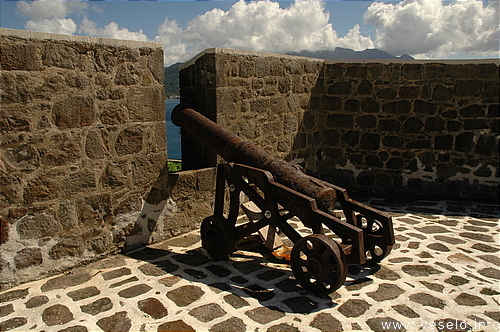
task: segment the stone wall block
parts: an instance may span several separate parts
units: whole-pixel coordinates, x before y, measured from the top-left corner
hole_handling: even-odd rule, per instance
[[[330,128],[344,128],[349,129],[353,128],[353,116],[350,114],[329,114],[327,118],[327,126]]]
[[[335,83],[328,88],[328,95],[336,96],[339,95],[350,95],[352,91],[352,86],[351,82],[347,81],[348,82],[339,82]]]
[[[40,165],[40,154],[35,146],[27,144],[23,144],[15,147],[6,149],[2,157],[2,159],[11,169],[19,171],[33,171],[37,169]]]
[[[484,106],[478,104],[474,104],[461,109],[460,110],[460,114],[462,117],[469,118],[473,118],[484,117],[485,115],[485,111]]]
[[[101,159],[105,157],[108,153],[102,138],[100,130],[92,130],[88,132],[87,137],[85,143],[85,147],[86,155],[91,159]]]
[[[49,256],[51,259],[58,260],[62,258],[69,257],[81,256],[84,250],[82,242],[75,239],[66,238],[56,244],[51,248],[49,252]]]
[[[41,56],[38,48],[34,45],[27,43],[15,43],[15,42],[11,44],[7,43],[2,43],[0,49],[0,63],[2,70],[16,70],[37,71],[43,69],[41,61]]]
[[[28,182],[24,190],[23,195],[23,199],[29,204],[37,202],[45,201],[54,199],[58,197],[63,187],[60,181],[60,179],[47,176],[39,176]]]
[[[441,85],[436,85],[433,90],[432,95],[432,99],[437,100],[450,100],[454,97],[454,93],[452,88]]]
[[[469,132],[465,132],[456,136],[455,141],[455,149],[456,151],[468,153],[469,152],[473,149],[474,144],[473,139],[474,141],[474,133]]]
[[[420,94],[420,87],[418,86],[401,86],[403,87],[399,87],[399,97],[402,99],[409,100],[418,98]]]
[[[39,239],[45,237],[52,237],[57,235],[62,229],[61,224],[57,221],[53,215],[45,212],[36,212],[36,213],[28,215],[20,219],[17,223],[17,231],[21,239]]]
[[[356,93],[358,95],[372,95],[373,91],[373,87],[372,83],[368,80],[363,80],[358,86]]]
[[[96,113],[94,101],[91,97],[83,96],[73,96],[56,103],[55,103],[53,108],[54,122],[60,129],[73,128],[88,126],[95,122]]]
[[[483,82],[478,80],[457,80],[455,84],[455,92],[454,90],[455,95],[460,96],[458,97],[467,96],[480,96],[483,88]]]
[[[63,187],[64,192],[68,195],[73,195],[92,190],[96,188],[97,184],[96,175],[96,171],[92,168],[87,168],[73,173],[68,174],[62,181]]]
[[[139,153],[142,149],[143,143],[143,137],[144,135],[142,127],[129,127],[131,128],[126,128],[118,134],[116,141],[114,145],[115,150],[118,156],[123,156],[131,154]]]
[[[358,145],[359,141],[360,132],[356,130],[349,130],[343,135],[342,136],[342,141],[351,146],[353,146],[353,147]]]
[[[119,65],[116,72],[115,80],[115,84],[120,85],[133,85],[138,84],[140,80],[141,70],[136,64],[130,63],[124,63]]]
[[[345,70],[344,66],[337,64],[325,64],[324,71],[324,76],[330,78],[343,76]]]
[[[423,69],[423,65],[421,64],[403,64],[402,69],[401,67],[402,77],[409,80],[417,80],[422,78]]]
[[[389,132],[399,132],[401,128],[401,124],[400,120],[396,119],[380,119],[379,122],[378,129],[382,131]]]
[[[367,114],[369,115],[362,115],[355,118],[355,121],[358,126],[362,128],[367,128],[365,129],[373,128],[376,126],[377,122],[377,117],[373,116],[375,115]]]
[[[489,125],[487,120],[485,119],[465,119],[463,123],[463,128],[466,130],[472,130],[485,129],[489,128]]]
[[[430,117],[426,119],[424,127],[426,131],[431,132],[443,132],[445,128],[445,121],[440,117]]]
[[[72,164],[78,161],[82,157],[83,133],[81,130],[76,130],[72,132],[60,131],[62,132],[56,132],[52,135],[48,134],[48,143],[46,147],[39,149],[42,160],[42,164],[50,166],[59,166]]]
[[[474,151],[478,154],[480,155],[487,156],[493,156],[496,152],[498,155],[498,140],[495,136],[486,134],[482,134],[479,138],[476,146]]]
[[[164,121],[164,94],[162,86],[158,85],[153,86],[137,87],[129,88],[126,97],[126,103],[125,105],[129,113],[130,120],[135,122],[154,121]]]
[[[433,115],[435,114],[437,110],[437,106],[435,103],[423,101],[421,100],[416,100],[414,103],[414,109],[415,113],[425,114],[429,115]]]
[[[447,71],[447,76],[451,78],[459,79],[464,78],[469,78],[476,77],[476,71],[477,65],[473,64],[457,64],[459,65],[449,66],[449,67]]]
[[[149,154],[141,154],[136,156],[132,162],[132,180],[134,185],[139,186],[145,186],[151,183],[152,179],[156,180],[167,161],[166,152],[159,152],[161,153]]]
[[[355,113],[359,112],[360,108],[360,102],[356,99],[348,99],[345,103],[345,107],[344,105],[345,112],[351,113]]]
[[[79,53],[72,47],[69,46],[62,43],[46,43],[42,51],[42,61],[45,66],[51,66],[70,69],[81,68],[83,67],[82,60]]]
[[[406,114],[410,113],[411,109],[411,104],[409,101],[405,100],[400,100],[402,101],[397,101],[384,104],[382,107],[382,111],[386,113],[395,114],[400,114],[398,115]]]
[[[345,75],[346,77],[359,78],[367,78],[368,68],[361,66],[357,65],[355,66],[350,66],[346,68],[346,72]]]
[[[42,264],[43,262],[42,252],[40,248],[24,248],[17,253],[14,258],[14,262],[16,269],[24,269],[28,268],[32,266],[37,266]]]
[[[394,148],[403,148],[404,146],[404,139],[399,136],[384,136],[382,140],[383,147],[384,146]]]
[[[108,50],[104,49],[98,49],[90,52],[93,56],[92,62],[94,70],[101,72],[111,72],[117,63],[117,59],[114,53]]]
[[[439,150],[452,150],[454,139],[453,135],[443,135],[439,136],[436,136],[434,142],[434,149]]]
[[[10,225],[9,223],[5,218],[1,217],[0,218],[0,245],[4,244],[5,243],[9,240]]]
[[[378,150],[380,146],[380,134],[364,133],[361,137],[360,145],[361,149],[368,150]]]
[[[376,113],[380,111],[380,104],[375,100],[371,98],[364,98],[361,104],[361,109],[363,112],[372,113]]]

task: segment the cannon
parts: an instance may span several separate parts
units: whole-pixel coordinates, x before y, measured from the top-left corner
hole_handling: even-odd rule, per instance
[[[391,216],[350,198],[345,189],[306,174],[301,167],[281,160],[262,150],[254,144],[244,140],[205,117],[182,102],[172,111],[172,122],[188,132],[213,151],[226,160],[226,164],[218,164],[214,208],[214,214],[205,218],[200,227],[202,246],[214,260],[225,260],[235,249],[238,241],[258,231],[269,250],[273,250],[281,244],[278,233],[282,233],[294,243],[289,259],[294,276],[302,287],[311,294],[325,296],[336,290],[344,284],[347,274],[347,264],[373,265],[378,263],[389,254],[395,242]],[[291,218],[299,219],[304,226],[311,229],[313,233],[303,238],[289,222]],[[241,209],[249,216],[250,222],[236,225]],[[247,202],[242,202],[242,196],[246,198]],[[335,237],[325,235],[332,232]],[[228,208],[224,208],[228,199]]]

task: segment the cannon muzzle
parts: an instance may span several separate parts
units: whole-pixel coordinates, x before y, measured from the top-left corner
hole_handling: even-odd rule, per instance
[[[192,109],[186,104],[179,104],[174,109],[172,113],[172,122],[176,125],[184,129],[213,151],[219,155],[227,161],[245,165],[269,171],[277,182],[312,198],[314,198],[319,209],[327,213],[333,213],[336,200],[336,192],[333,188],[326,186],[313,177],[307,175],[300,170],[294,165],[277,158],[262,150],[254,144],[243,139],[218,125],[198,112]]]

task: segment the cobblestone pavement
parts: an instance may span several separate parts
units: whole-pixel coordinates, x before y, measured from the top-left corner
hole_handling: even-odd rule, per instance
[[[119,255],[96,262],[61,275],[21,285],[0,294],[0,331],[27,331],[257,331],[419,330],[430,331],[464,331],[469,330],[500,331],[499,288],[500,275],[498,206],[444,202],[415,202],[410,205],[373,198],[368,204],[389,211],[393,216],[397,243],[391,254],[378,266],[370,269],[351,265],[345,285],[328,297],[320,298],[304,293],[294,279],[289,265],[265,257],[248,240],[228,261],[212,262],[201,248],[198,233],[193,232],[124,256]],[[310,229],[300,229],[306,234]]]

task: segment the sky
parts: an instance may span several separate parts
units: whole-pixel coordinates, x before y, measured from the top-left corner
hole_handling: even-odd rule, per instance
[[[500,0],[485,1],[477,0],[447,1],[435,0],[347,1],[328,0],[290,1],[117,1],[49,1],[42,0],[16,1],[0,0],[0,27],[67,34],[158,42],[163,44],[165,65],[186,61],[207,48],[218,47],[277,53],[307,51],[332,50],[336,47],[350,48],[358,51],[375,48],[386,51],[396,56],[406,54],[422,59],[433,58],[443,59],[458,58],[499,58],[500,44]]]

